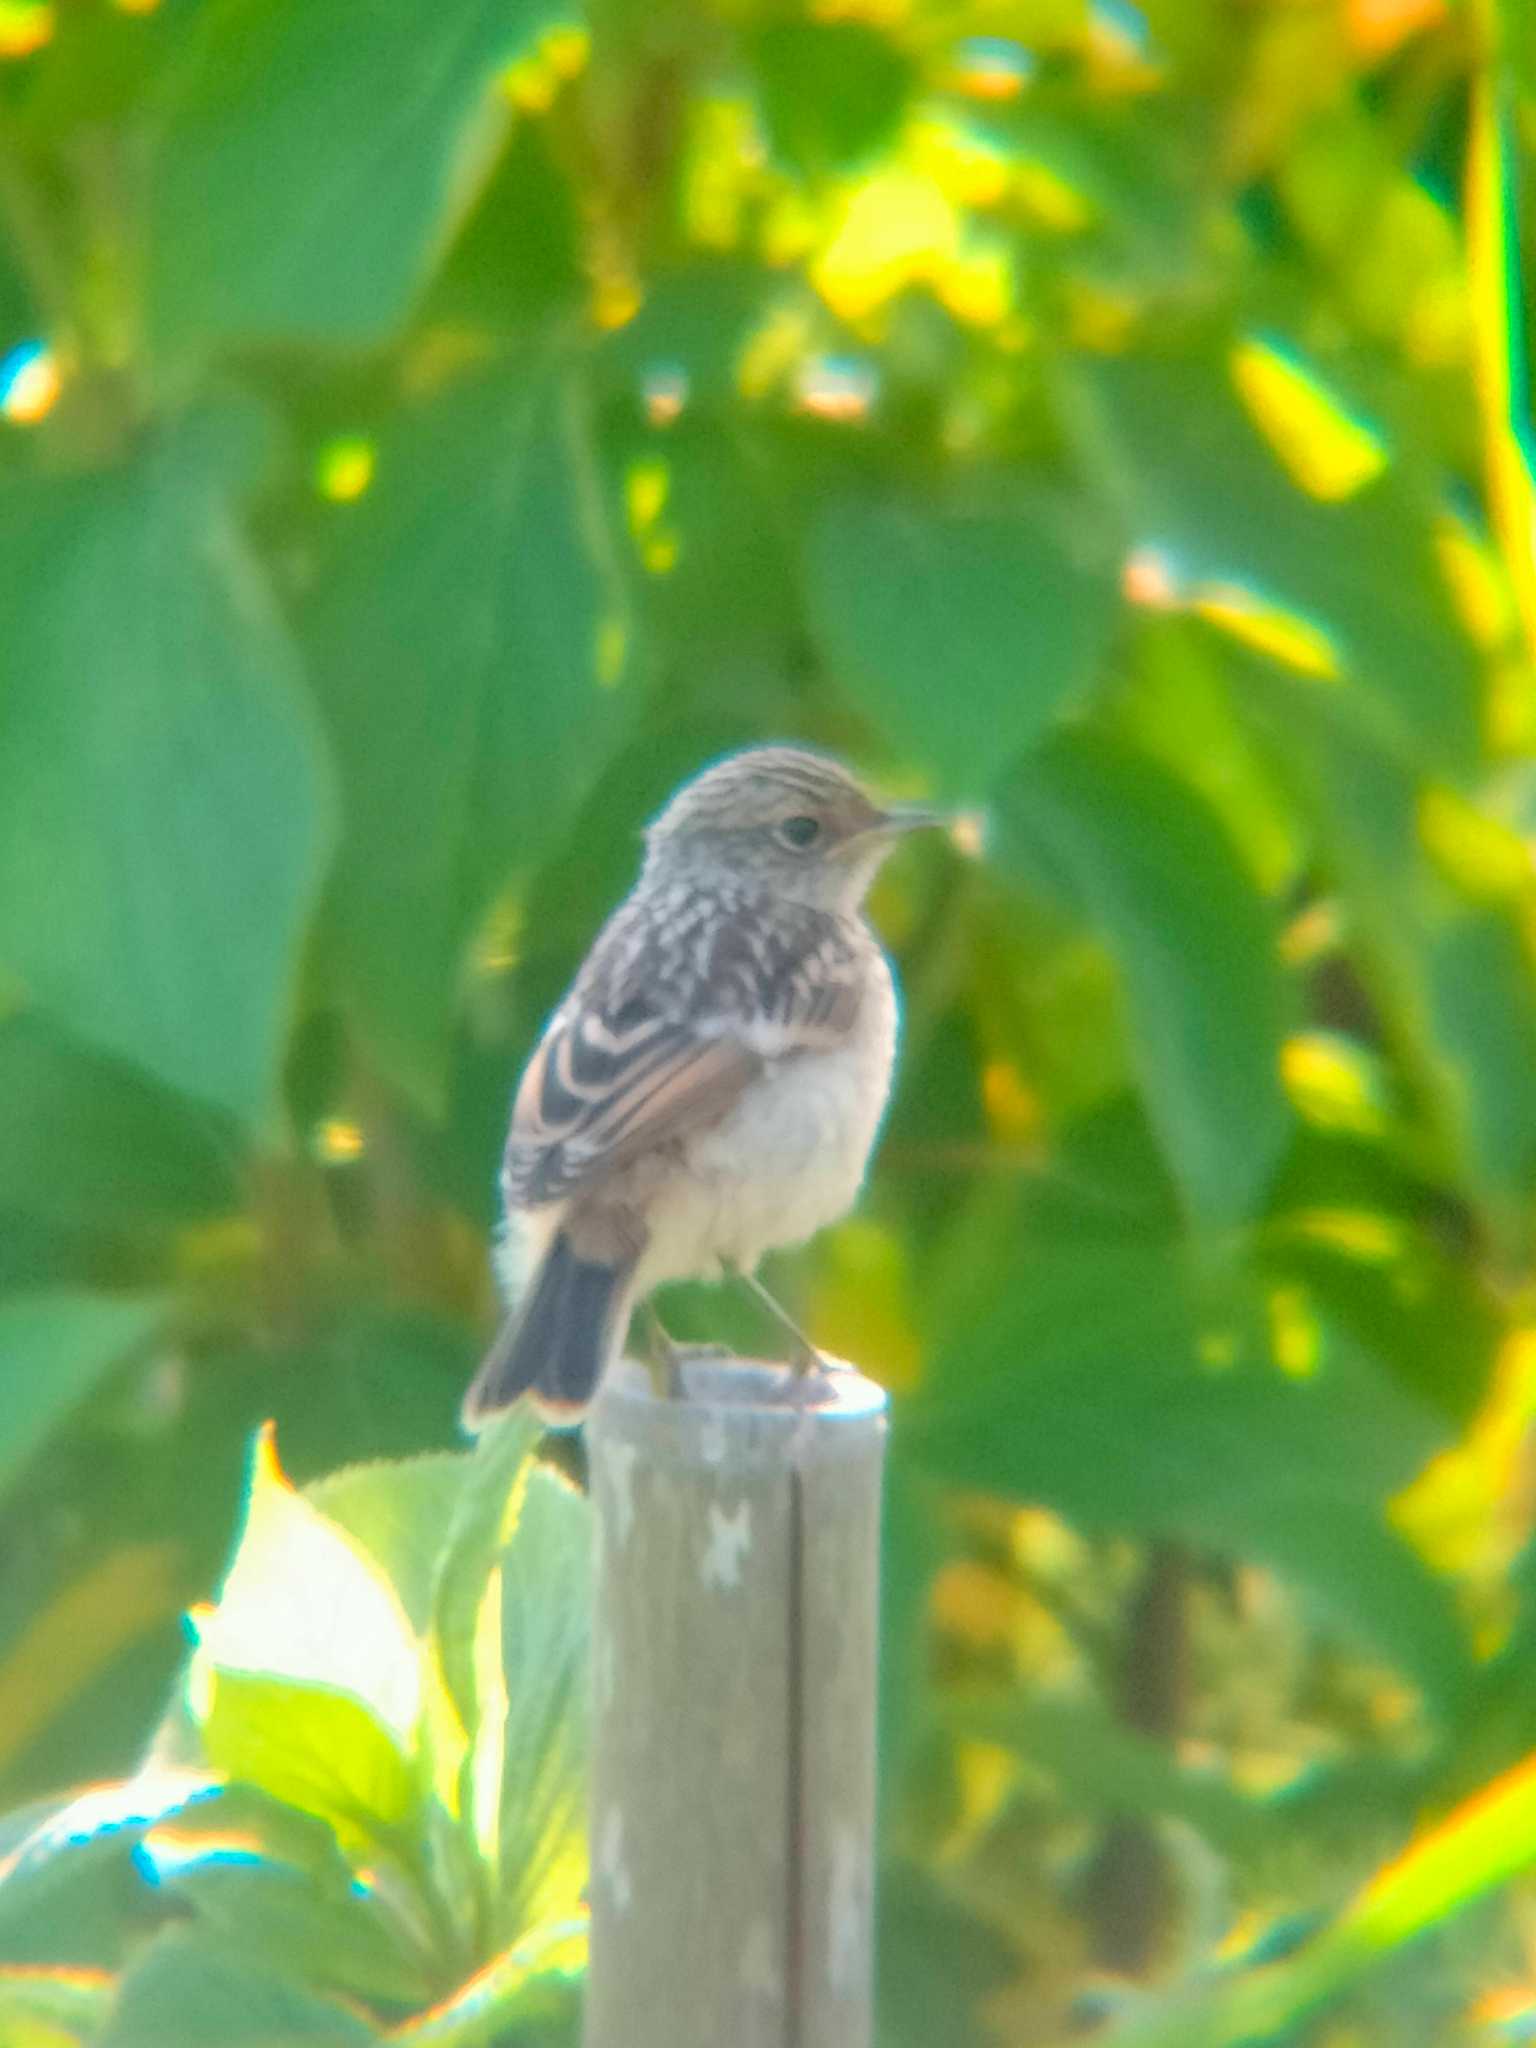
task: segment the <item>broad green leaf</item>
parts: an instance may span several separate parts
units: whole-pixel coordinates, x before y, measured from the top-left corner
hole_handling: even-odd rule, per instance
[[[996,2032],[984,2023],[984,2007],[1018,1976],[1024,1959],[994,1921],[983,1917],[945,1887],[942,1874],[908,1859],[888,1858],[880,1871],[876,1889],[879,1920],[876,1947],[878,1963],[877,1999],[885,2048],[990,2048]]]
[[[343,510],[308,619],[308,638],[339,765],[345,827],[330,905],[342,991],[363,1035],[399,1078],[427,1096],[436,1092],[466,944],[493,892],[512,870],[554,846],[631,712],[621,680],[628,632],[579,390],[572,377],[505,369],[405,415],[379,448],[376,480],[359,505]]]
[[[199,1745],[210,1766],[235,1783],[252,1787],[330,1824],[348,1853],[364,1854],[393,1829],[405,1828],[420,1812],[420,1783],[409,1756],[354,1695],[319,1685],[217,1669],[208,1678],[198,1714]]]
[[[421,317],[424,322],[488,327],[520,333],[559,312],[573,313],[585,303],[590,281],[583,267],[582,226],[575,189],[560,166],[558,141],[549,125],[519,122],[426,292]]]
[[[590,1506],[584,1497],[546,1468],[537,1466],[529,1476],[517,1522],[501,1562],[500,1646],[507,1693],[500,1782],[501,1890],[496,1909],[501,1940],[515,1940],[542,1926],[567,1920],[579,1912],[588,1870],[585,1835],[587,1700],[590,1623]]]
[[[343,1468],[305,1489],[308,1500],[368,1553],[384,1572],[413,1628],[424,1637],[433,1623],[436,1594],[468,1482],[470,1459],[466,1454],[444,1452],[398,1461],[390,1460]]]
[[[97,2040],[111,2006],[114,1983],[108,1972],[0,1966],[0,2038],[8,2048],[84,2048]]]
[[[831,503],[811,527],[806,566],[810,623],[833,675],[890,738],[912,753],[945,788],[974,795],[1062,713],[1082,703],[1097,676],[1116,617],[1115,565],[1103,540],[1065,525],[1061,514],[1030,500],[1011,510],[961,513],[913,499],[850,497]]]
[[[480,1436],[470,1457],[464,1460],[462,1485],[451,1522],[446,1531],[447,1546],[436,1591],[436,1636],[446,1682],[466,1728],[474,1732],[480,1726],[477,1642],[487,1586],[502,1554],[515,1532],[532,1470],[532,1454],[541,1430],[537,1421],[516,1408]]]
[[[204,1105],[155,1085],[143,1071],[79,1043],[45,1017],[25,1012],[0,1021],[0,1208],[24,1209],[60,1222],[156,1231],[176,1222],[230,1213],[239,1206],[236,1135],[229,1121]]]
[[[142,1346],[164,1319],[164,1304],[138,1299],[81,1293],[41,1293],[0,1300],[0,1488],[7,1482],[86,1393],[114,1365]]]
[[[30,1809],[0,1825],[0,1955],[11,1961],[44,1964],[117,1965],[125,1948],[122,1902],[133,1887],[131,1868],[136,1848],[149,1828],[196,1803],[216,1796],[218,1783],[204,1768],[188,1769],[146,1768],[127,1782],[93,1786],[69,1798]]]
[[[771,146],[789,165],[814,173],[843,168],[875,152],[895,136],[913,79],[909,62],[890,40],[860,20],[823,21],[778,20],[757,31],[750,48]]]
[[[335,1524],[291,1488],[277,1465],[270,1432],[264,1430],[254,1450],[248,1508],[235,1557],[213,1610],[198,1617],[199,1642],[188,1677],[188,1698],[199,1720],[218,1712],[221,1681],[237,1678],[250,1682],[224,1691],[228,1727],[242,1731],[269,1706],[281,1718],[272,1696],[288,1686],[315,1689],[314,1729],[304,1737],[303,1750],[320,1756],[326,1698],[332,1698],[336,1723],[353,1719],[348,1707],[375,1728],[380,1741],[398,1761],[410,1755],[423,1709],[420,1651],[405,1611],[381,1568]],[[381,1751],[377,1768],[393,1799],[400,1795]]]
[[[67,1033],[140,1066],[169,1086],[260,1125],[271,1109],[299,944],[320,877],[327,837],[326,777],[291,643],[232,516],[231,497],[251,463],[234,419],[189,422],[120,469],[0,489],[0,902],[0,964]]]
[[[101,2040],[101,2048],[167,2048],[170,2043],[196,2043],[198,2048],[372,2048],[382,2037],[354,2012],[287,1982],[235,1951],[188,1930],[172,1929],[155,1938],[125,1975],[115,2013]]]
[[[429,2012],[395,2029],[389,2038],[404,2048],[493,2048],[493,2044],[513,2037],[510,2029],[540,2028],[540,2022],[556,2022],[555,2037],[563,2041],[576,2022],[569,1995],[587,1960],[587,1922],[584,1918],[542,1927],[491,1959],[468,1983]],[[528,2038],[544,2041],[542,2029]]]
[[[300,0],[215,0],[201,10],[164,104],[151,181],[148,300],[151,341],[172,362],[231,341],[306,338],[355,345],[375,341],[403,318],[426,272],[487,167],[508,112],[491,91],[498,72],[571,11],[557,0],[442,0],[425,11],[412,0],[340,0],[319,9]]]
[[[1280,1057],[1292,1007],[1280,965],[1278,922],[1215,815],[1184,782],[1131,749],[1084,731],[1056,736],[1014,767],[1001,793],[995,855],[1004,866],[1050,881],[1061,878],[1110,949],[1122,976],[1132,1039],[1153,1120],[1196,1220],[1217,1227],[1243,1223],[1258,1207],[1291,1126],[1292,1115],[1281,1084]]]
[[[465,1454],[443,1454],[345,1469],[312,1487],[309,1498],[366,1550],[386,1575],[422,1644],[423,1706],[419,1736],[421,1759],[447,1811],[457,1814],[460,1775],[474,1726],[449,1688],[441,1647],[433,1631],[440,1584],[451,1557],[453,1527],[468,1485],[471,1459]]]
[[[1133,543],[1158,564],[1172,594],[1251,644],[1272,644],[1296,696],[1330,691],[1358,727],[1451,774],[1466,773],[1478,759],[1480,668],[1442,580],[1429,511],[1394,467],[1343,501],[1315,498],[1299,487],[1230,388],[1224,361],[1142,356],[1100,361],[1080,371],[1101,453],[1126,491]]]
[[[205,1932],[238,1948],[244,1960],[315,1988],[413,2007],[432,1996],[434,1959],[422,1954],[421,1929],[399,1908],[399,1889],[348,1863],[330,1826],[302,1810],[236,1786],[150,1829],[137,1858],[168,1896],[187,1906]]]

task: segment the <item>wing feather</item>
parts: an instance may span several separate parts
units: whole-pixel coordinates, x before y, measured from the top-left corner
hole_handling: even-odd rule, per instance
[[[844,1044],[857,1016],[863,961],[859,932],[813,909],[694,895],[667,917],[633,899],[611,920],[567,999],[554,1015],[519,1085],[503,1166],[503,1186],[509,1205],[528,1207],[561,1199],[628,1160],[723,1115],[747,1085],[772,1063]]]

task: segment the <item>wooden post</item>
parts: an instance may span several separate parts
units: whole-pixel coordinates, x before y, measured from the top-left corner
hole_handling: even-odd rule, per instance
[[[686,1367],[687,1399],[657,1400],[643,1371],[627,1362],[611,1373],[588,1426],[596,1516],[592,1775],[590,1809],[592,1944],[586,2007],[585,2048],[868,2048],[872,2035],[872,1913],[879,1502],[887,1404],[882,1390],[845,1367],[826,1376],[823,1399],[799,1408],[786,1400],[785,1370],[711,1356]]]

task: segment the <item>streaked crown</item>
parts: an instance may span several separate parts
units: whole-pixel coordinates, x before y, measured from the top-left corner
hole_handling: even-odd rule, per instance
[[[681,787],[647,831],[646,881],[734,880],[833,910],[854,910],[904,821],[881,809],[840,762],[819,753],[783,746],[752,748],[714,763]]]

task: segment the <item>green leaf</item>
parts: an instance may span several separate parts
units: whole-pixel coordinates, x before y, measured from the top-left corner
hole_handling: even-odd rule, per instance
[[[1184,1820],[1224,1854],[1240,1858],[1273,1847],[1275,1822],[1262,1801],[1245,1796],[1217,1772],[1187,1768],[1174,1761],[1166,1745],[1122,1724],[1092,1698],[1029,1699],[1012,1692],[971,1695],[961,1692],[945,1699],[944,1723],[964,1738],[1007,1746],[1026,1762],[1031,1772],[1051,1775],[1071,1809],[1107,1820],[1128,1814]]]
[[[516,1408],[479,1436],[472,1454],[464,1461],[460,1494],[450,1526],[436,1594],[436,1633],[446,1682],[467,1730],[477,1730],[481,1722],[476,1647],[487,1589],[498,1560],[515,1532],[532,1468],[532,1454],[540,1433],[538,1422]]]
[[[466,1985],[428,2012],[392,2031],[390,2039],[404,2048],[496,2048],[496,2044],[527,2039],[530,2043],[561,2042],[574,2038],[579,2025],[573,1994],[587,1960],[587,1922],[585,1918],[542,1928],[487,1962]]]
[[[310,1502],[365,1549],[385,1573],[414,1629],[423,1636],[431,1628],[439,1583],[468,1481],[469,1455],[443,1452],[402,1460],[347,1467],[314,1483],[306,1491]]]
[[[211,1675],[199,1717],[200,1745],[209,1765],[232,1781],[255,1788],[333,1826],[344,1849],[364,1853],[392,1830],[406,1826],[420,1811],[420,1786],[410,1760],[380,1722],[353,1695],[316,1686],[220,1669]]]
[[[1529,1869],[1536,1860],[1536,1767],[1528,1758],[1443,1815],[1400,1855],[1381,1868],[1315,1939],[1294,1954],[1270,1965],[1223,1973],[1212,1985],[1156,2003],[1150,2014],[1103,2036],[1105,2048],[1257,2048],[1292,2040],[1299,2022],[1368,1977],[1409,1944],[1444,1927],[1451,1918]]]
[[[757,31],[750,46],[770,142],[776,154],[798,169],[814,173],[845,168],[881,148],[895,135],[912,82],[911,65],[887,38],[861,21],[777,21]]]
[[[402,320],[430,264],[483,175],[507,115],[492,94],[493,81],[545,28],[571,15],[561,0],[443,0],[425,11],[413,0],[345,0],[318,9],[303,0],[215,0],[199,12],[183,62],[167,93],[153,166],[147,292],[151,338],[162,359],[176,361],[230,341],[304,338],[354,345],[375,341]]]
[[[880,1869],[878,1885],[878,2000],[883,2048],[984,2048],[997,2038],[994,2030],[983,2022],[986,2005],[1020,1974],[1024,1960],[995,1925],[945,1890],[940,1876],[909,1860],[891,1858]]]
[[[0,1822],[0,1953],[14,1962],[116,1964],[124,1948],[123,1901],[135,1888],[130,1865],[146,1830],[217,1792],[217,1783],[206,1771],[148,1767],[124,1783],[92,1786],[66,1800],[47,1802]]]
[[[176,1222],[232,1213],[238,1206],[237,1147],[231,1125],[214,1111],[156,1085],[140,1070],[77,1043],[46,1018],[24,1012],[0,1022],[0,1205],[58,1221],[114,1230],[154,1231]]]
[[[0,1489],[4,1486],[53,1429],[108,1370],[146,1342],[163,1318],[164,1307],[156,1302],[89,1294],[43,1293],[0,1301]]]
[[[628,633],[578,390],[568,377],[497,372],[406,416],[379,448],[377,479],[360,504],[346,509],[309,618],[309,641],[340,768],[345,824],[331,904],[339,977],[361,1032],[398,1078],[429,1098],[437,1091],[462,959],[472,928],[511,869],[550,850],[631,713],[619,676]],[[405,828],[407,818],[432,820],[429,833]]]
[[[0,2036],[9,2048],[84,2048],[98,2039],[110,2008],[114,1987],[107,1973],[0,1966]]]
[[[497,1910],[501,1940],[517,1940],[536,1928],[568,1920],[579,1912],[587,1875],[585,1824],[588,1660],[590,1633],[590,1508],[586,1499],[545,1467],[530,1473],[516,1527],[502,1560],[499,1640],[506,1690],[499,1806],[501,1887]]]
[[[1131,1033],[1151,1115],[1196,1220],[1217,1228],[1247,1222],[1261,1202],[1291,1127],[1292,1115],[1281,1084],[1280,1057],[1293,1008],[1280,965],[1277,921],[1215,815],[1185,783],[1135,751],[1085,731],[1057,735],[1016,766],[1001,793],[993,853],[1002,866],[1050,882],[1062,879],[1109,946],[1122,976]]]
[[[1382,1007],[1390,1033],[1406,1046],[1434,1105],[1447,1171],[1482,1198],[1503,1246],[1523,1256],[1530,1244],[1529,1188],[1536,1169],[1536,989],[1525,934],[1532,904],[1525,853],[1507,825],[1448,796],[1444,788],[1363,740],[1333,706],[1312,706],[1304,714],[1256,688],[1247,699],[1313,811],[1321,852],[1341,889],[1358,958]]]
[[[1093,436],[1127,501],[1134,543],[1157,552],[1182,599],[1205,594],[1239,614],[1245,602],[1274,608],[1332,648],[1342,679],[1326,682],[1304,668],[1293,676],[1294,697],[1330,690],[1359,728],[1453,774],[1468,771],[1478,759],[1481,674],[1443,583],[1430,520],[1406,479],[1393,466],[1351,495],[1332,501],[1311,496],[1296,483],[1229,389],[1225,362],[1148,356],[1097,360],[1079,369]]]
[[[848,498],[830,505],[812,524],[807,552],[807,598],[811,625],[834,676],[894,741],[910,750],[945,788],[973,794],[1067,709],[1081,702],[1097,676],[1116,617],[1115,570],[1102,539],[1074,531],[1043,506],[1026,504],[1011,512],[953,513],[916,500]]]
[[[1447,1439],[1444,1417],[1389,1376],[1315,1304],[1309,1304],[1312,1359],[1305,1375],[1282,1371],[1269,1355],[1267,1296],[1258,1276],[1237,1270],[1217,1284],[1198,1273],[1183,1246],[1140,1232],[1108,1231],[1095,1202],[1053,1200],[1025,1204],[1014,1224],[1021,1279],[948,1341],[903,1421],[910,1463],[943,1480],[1049,1506],[1086,1528],[1180,1537],[1273,1567],[1330,1622],[1394,1661],[1445,1708],[1466,1684],[1469,1653],[1448,1592],[1386,1521],[1387,1501]]]
[[[196,2043],[198,2048],[372,2048],[382,2038],[356,2014],[285,1981],[236,1953],[184,1929],[172,1929],[155,1938],[125,1976],[114,2016],[101,2040],[101,2048],[166,2048],[169,2043]]]
[[[237,1947],[243,1960],[314,1988],[412,2007],[428,2002],[435,1990],[433,1959],[422,1954],[420,1930],[399,1908],[399,1891],[355,1870],[341,1854],[333,1828],[311,1814],[235,1786],[149,1830],[137,1859],[169,1897],[187,1906],[208,1935]]]
[[[422,1707],[421,1651],[407,1616],[387,1578],[367,1553],[290,1486],[277,1466],[270,1433],[264,1431],[255,1448],[247,1517],[215,1610],[199,1620],[199,1643],[188,1678],[188,1698],[204,1729],[205,1746],[216,1738],[222,1746],[218,1763],[229,1770],[232,1744],[281,1745],[281,1699],[288,1687],[311,1689],[306,1727],[293,1729],[296,1748],[321,1768],[326,1743],[358,1719],[370,1723],[379,1741],[368,1740],[368,1783],[376,1778],[390,1819],[397,1818],[407,1794],[401,1776],[419,1730]],[[279,1789],[258,1775],[250,1780],[270,1792]],[[339,1773],[348,1761],[343,1751],[335,1760]]]
[[[67,1031],[148,1071],[169,1086],[260,1124],[271,1108],[297,953],[322,867],[327,835],[326,778],[291,644],[232,518],[231,494],[250,462],[234,421],[192,421],[121,469],[0,491],[0,833],[0,962]]]

